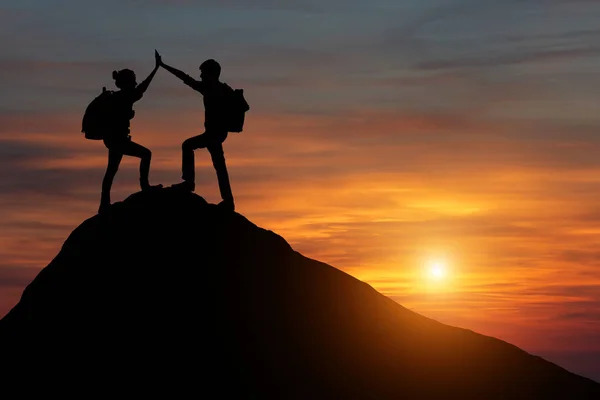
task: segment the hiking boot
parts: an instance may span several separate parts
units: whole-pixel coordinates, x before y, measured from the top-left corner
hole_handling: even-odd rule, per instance
[[[193,192],[195,189],[195,183],[190,181],[184,181],[177,184],[173,184],[171,187],[182,190],[187,191]]]
[[[226,210],[231,211],[235,211],[235,206],[233,200],[224,200],[217,204],[218,208],[219,207]]]

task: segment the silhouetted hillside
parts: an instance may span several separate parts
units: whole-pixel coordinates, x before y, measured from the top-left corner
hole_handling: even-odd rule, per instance
[[[52,379],[54,388],[84,387],[80,399],[105,390],[113,397],[124,394],[147,395],[186,393],[194,397],[250,399],[600,399],[600,384],[574,374],[502,341],[436,322],[404,308],[366,284],[329,265],[304,257],[273,232],[261,229],[237,213],[223,211],[194,194],[165,189],[152,193],[137,193],[117,204],[106,214],[94,216],[73,231],[54,260],[27,286],[19,303],[0,321],[1,357],[3,366],[12,369],[11,380],[4,376],[3,388],[17,375],[32,384],[18,387],[25,392],[39,384],[38,378]]]

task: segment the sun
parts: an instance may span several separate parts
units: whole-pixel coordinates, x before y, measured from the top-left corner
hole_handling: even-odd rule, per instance
[[[428,274],[431,280],[440,281],[445,279],[447,275],[447,268],[445,263],[441,261],[433,261],[435,262],[431,262],[428,268]]]

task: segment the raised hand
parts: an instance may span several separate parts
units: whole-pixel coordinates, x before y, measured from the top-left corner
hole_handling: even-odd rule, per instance
[[[155,56],[156,66],[162,66],[163,64],[162,59],[160,55],[155,48]]]

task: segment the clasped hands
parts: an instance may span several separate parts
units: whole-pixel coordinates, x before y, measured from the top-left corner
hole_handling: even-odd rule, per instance
[[[155,48],[155,57],[156,67],[163,66],[164,66],[164,64],[162,60],[162,58]]]

